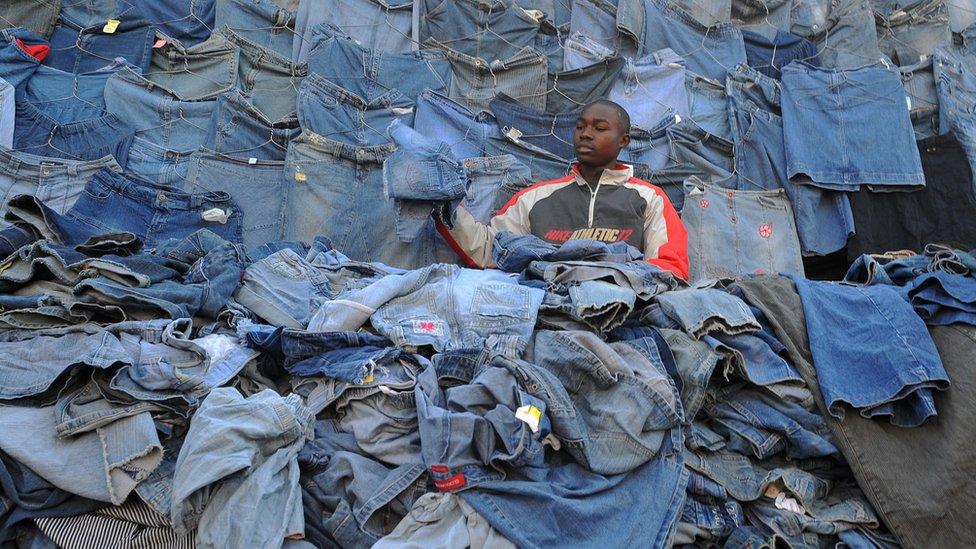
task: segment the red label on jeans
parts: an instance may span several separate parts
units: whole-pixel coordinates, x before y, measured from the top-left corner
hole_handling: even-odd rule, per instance
[[[463,473],[458,473],[446,479],[439,480],[435,479],[434,483],[437,489],[442,492],[446,492],[459,489],[466,485],[466,479]]]
[[[443,465],[437,464],[439,465],[434,465],[430,466],[430,470],[435,473],[445,473],[449,472],[449,467],[445,465]]]

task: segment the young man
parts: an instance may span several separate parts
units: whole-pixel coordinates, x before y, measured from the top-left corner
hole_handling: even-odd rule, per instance
[[[577,162],[566,177],[536,184],[518,193],[502,207],[488,225],[481,224],[463,208],[458,208],[456,226],[450,230],[438,222],[438,229],[447,241],[470,266],[490,267],[495,235],[501,231],[533,235],[558,246],[570,239],[587,239],[608,242],[626,242],[641,250],[649,263],[671,271],[683,279],[688,278],[687,233],[671,202],[660,188],[634,177],[632,167],[617,162],[618,153],[629,144],[630,119],[625,109],[610,100],[597,100],[586,106],[578,119],[573,139]]]

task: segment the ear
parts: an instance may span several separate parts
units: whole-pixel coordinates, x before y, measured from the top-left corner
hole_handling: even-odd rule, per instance
[[[629,132],[624,132],[619,141],[619,148],[622,149],[626,148],[630,144],[631,138]]]

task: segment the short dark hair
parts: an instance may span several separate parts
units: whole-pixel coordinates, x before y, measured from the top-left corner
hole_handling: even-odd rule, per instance
[[[621,124],[623,133],[629,133],[631,125],[630,117],[626,109],[617,103],[608,99],[597,99],[585,105],[581,111],[581,113],[593,106],[602,105],[611,108],[617,115]]]

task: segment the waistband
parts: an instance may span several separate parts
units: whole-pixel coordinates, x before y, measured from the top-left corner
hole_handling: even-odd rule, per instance
[[[919,148],[922,149],[923,147],[929,152],[933,152],[937,149],[941,148],[962,149],[961,145],[956,137],[952,132],[944,134],[922,139],[917,142]]]
[[[782,68],[781,71],[784,75],[788,72],[801,75],[817,79],[829,78],[854,73],[867,73],[873,71],[882,71],[896,73],[897,68],[894,64],[882,57],[875,61],[858,67],[842,69],[837,69],[812,65],[805,61],[799,60],[794,60]]]
[[[405,52],[389,52],[377,49],[372,49],[361,45],[354,39],[344,34],[341,30],[326,23],[326,25],[318,26],[314,32],[318,39],[313,38],[313,49],[310,56],[323,45],[333,42],[342,49],[355,52],[354,57],[361,59],[364,65],[368,65],[374,63],[376,59],[394,59],[408,61],[420,61],[447,60],[446,53],[440,50],[427,49]]]
[[[606,46],[581,33],[577,32],[571,35],[566,41],[564,45],[564,49],[573,50],[580,52],[594,58],[599,58],[610,57],[615,53],[613,49]]]
[[[382,164],[396,149],[396,145],[392,143],[377,146],[365,147],[360,147],[332,140],[308,130],[304,130],[296,139],[295,143],[306,146],[315,152],[359,164]]]
[[[273,130],[288,130],[298,128],[299,122],[296,111],[277,121],[272,121],[259,109],[248,102],[239,90],[234,90],[218,96],[216,108],[221,115],[225,112],[229,112],[232,118],[244,117],[263,125]]]
[[[686,190],[690,187],[696,187],[707,193],[722,195],[728,199],[733,199],[737,196],[742,196],[745,198],[755,197],[780,198],[787,200],[786,192],[784,188],[756,190],[741,190],[724,187],[718,184],[703,181],[698,175],[692,175],[686,181],[685,186]]]
[[[874,14],[876,25],[889,29],[907,25],[916,24],[920,22],[942,20],[948,22],[949,16],[944,0],[923,0],[912,6],[902,7],[890,13],[883,13],[875,10]]]
[[[128,17],[119,17],[119,24],[113,32],[117,34],[134,31],[142,29],[149,30],[151,27],[151,23],[144,19]],[[64,17],[59,17],[57,24],[76,31],[82,34],[107,34],[102,31],[106,24],[100,23],[95,25],[84,27]]]
[[[463,168],[470,173],[491,172],[504,171],[520,165],[528,169],[513,155],[508,154],[499,156],[485,157],[477,157],[467,158],[461,161]]]
[[[686,71],[685,83],[686,87],[692,89],[700,93],[717,96],[724,96],[725,92],[725,88],[723,84],[715,80],[702,76],[690,71]]]
[[[663,15],[676,20],[693,30],[706,35],[708,37],[730,37],[741,36],[741,31],[734,25],[730,23],[719,23],[710,27],[704,25],[671,0],[651,0],[652,3],[661,11]]]
[[[625,59],[617,54],[612,56],[597,60],[586,66],[556,73],[555,78],[556,81],[561,78],[585,77],[591,74],[609,71],[611,72],[621,69],[625,63]]]
[[[106,156],[96,160],[78,161],[39,156],[7,149],[0,149],[0,172],[12,176],[42,176],[67,175],[74,178],[84,173],[107,169],[121,173],[122,169],[113,156]]]
[[[249,174],[253,174],[254,170],[261,169],[272,169],[280,171],[284,169],[284,161],[260,160],[248,158],[238,157],[215,151],[201,147],[194,152],[192,158],[201,162],[220,164],[223,170],[229,170],[240,169]]]
[[[650,64],[662,65],[679,64],[681,68],[685,68],[685,60],[670,48],[664,48],[650,53],[642,57],[627,63],[627,66],[632,65],[636,67],[641,67]]]
[[[243,9],[249,11],[267,21],[275,27],[281,28],[290,26],[294,28],[297,16],[297,12],[283,8],[273,2],[264,0],[251,0],[245,1],[230,2],[237,5],[238,9]]]
[[[65,124],[61,124],[45,113],[38,107],[27,100],[18,89],[18,96],[16,102],[16,115],[19,119],[23,118],[30,119],[35,124],[43,127],[53,135],[70,135],[98,131],[104,129],[130,129],[114,114],[106,114],[100,117]]]
[[[181,104],[180,108],[189,109],[198,109],[213,108],[215,99],[194,99],[182,97],[178,91],[169,87],[146,78],[136,71],[127,67],[121,69],[111,76],[106,83],[106,93],[112,93],[123,94],[135,97],[142,96],[147,96],[157,101],[162,100]],[[161,95],[157,90],[166,95]]]
[[[511,70],[535,64],[547,64],[545,55],[530,47],[526,46],[505,60],[497,60],[487,61],[482,58],[467,55],[451,48],[430,37],[423,45],[429,48],[434,48],[443,51],[452,64],[458,64],[480,72],[489,72]]]
[[[500,94],[490,101],[490,106],[497,119],[498,117],[497,107],[502,107],[501,111],[515,113],[520,119],[526,119],[537,122],[550,123],[550,121],[563,122],[575,122],[582,108],[562,113],[552,114],[546,112],[523,104],[512,98],[504,94]]]
[[[429,89],[425,89],[418,97],[437,106],[442,110],[449,111],[450,115],[464,118],[471,121],[471,123],[483,123],[487,119],[493,119],[494,115],[488,111],[473,112],[465,106],[460,104],[446,96],[433,91]]]
[[[193,149],[180,151],[163,147],[142,138],[136,136],[131,144],[128,155],[130,159],[137,157],[148,159],[156,160],[168,163],[177,163],[189,160],[197,149]]]
[[[731,156],[734,150],[734,146],[732,142],[718,136],[711,134],[693,122],[689,121],[673,126],[668,129],[669,135],[678,134],[683,137],[690,137],[694,140],[703,142],[707,141],[726,152]]]
[[[175,61],[176,59],[200,56],[207,57],[218,55],[231,55],[236,52],[236,48],[225,36],[218,32],[214,32],[207,40],[187,47],[178,39],[157,30],[158,37],[166,42],[162,47],[153,49],[153,56],[163,57]]]
[[[92,180],[89,184],[97,184],[142,203],[165,209],[190,211],[204,209],[212,205],[220,205],[225,207],[232,202],[229,194],[222,191],[203,193],[187,193],[168,186],[157,185],[151,186],[138,183],[116,173],[104,169],[95,173]]]
[[[239,49],[241,53],[249,58],[251,62],[266,66],[270,65],[277,69],[294,77],[304,77],[308,75],[308,67],[307,63],[296,64],[277,53],[243,37],[226,27],[222,27],[218,32],[222,33],[224,37]]]
[[[311,93],[321,93],[336,100],[341,103],[353,106],[359,110],[367,110],[379,106],[387,108],[392,108],[396,106],[395,102],[402,99],[412,102],[397,89],[393,89],[368,102],[356,94],[340,86],[317,74],[311,73],[303,80],[301,86]]]
[[[638,126],[631,126],[630,133],[632,139],[653,139],[665,135],[668,129],[672,126],[680,122],[680,118],[674,109],[669,107],[667,113],[651,128],[642,128]]]

